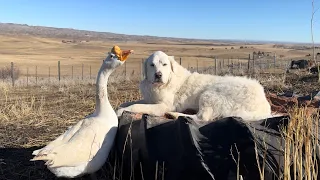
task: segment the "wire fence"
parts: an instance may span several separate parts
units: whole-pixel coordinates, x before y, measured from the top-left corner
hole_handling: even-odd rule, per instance
[[[4,82],[10,82],[14,86],[17,84],[25,86],[34,85],[42,85],[48,83],[59,83],[67,81],[82,82],[91,83],[95,83],[97,73],[100,67],[100,64],[64,64],[59,61],[58,60],[55,66],[51,66],[37,65],[25,67],[20,67],[18,63],[14,63],[12,62],[6,66],[0,68],[0,79]],[[239,75],[243,75],[265,73],[281,73],[286,71],[291,61],[291,59],[278,58],[275,54],[274,56],[260,57],[256,57],[249,54],[247,58],[230,58],[224,59],[212,57],[211,59],[207,59],[195,58],[195,60],[184,60],[183,58],[175,57],[175,59],[178,63],[192,72],[197,72],[207,74],[221,75],[226,74]],[[144,59],[140,61],[128,61],[122,66],[115,70],[113,74],[114,77],[122,78],[124,80],[134,80],[132,79],[140,80],[143,78],[142,71]]]

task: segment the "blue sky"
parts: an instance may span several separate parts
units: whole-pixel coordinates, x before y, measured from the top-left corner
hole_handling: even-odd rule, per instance
[[[40,0],[2,0],[0,6],[0,22],[21,23],[23,24],[70,28],[139,35],[150,35],[192,38],[215,39],[265,40],[274,41],[311,42],[310,28],[311,6],[311,0],[197,0],[161,0],[153,1],[142,0],[138,1],[126,0],[117,1],[99,0],[54,0],[50,1]],[[314,38],[316,42],[320,42],[320,10],[315,16]],[[316,8],[320,7],[320,0],[316,0]]]

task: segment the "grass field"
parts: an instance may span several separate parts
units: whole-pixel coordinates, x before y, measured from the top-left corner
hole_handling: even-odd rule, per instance
[[[33,85],[12,87],[7,81],[0,82],[0,179],[55,179],[41,163],[29,162],[32,150],[49,142],[65,131],[67,127],[74,124],[80,119],[93,112],[95,104],[95,78],[86,81],[66,79],[60,84],[55,81],[51,81],[38,86]],[[140,67],[141,59],[148,57],[153,51],[161,50],[173,56],[183,58],[183,65],[191,64],[195,65],[195,59],[199,59],[199,67],[208,66],[208,62],[212,63],[212,57],[226,58],[235,57],[246,58],[254,51],[274,52],[279,55],[284,55],[286,59],[297,58],[303,58],[312,51],[276,48],[272,44],[256,45],[245,45],[241,44],[227,45],[187,44],[172,42],[147,42],[143,43],[129,42],[112,42],[94,41],[71,44],[61,43],[62,39],[46,38],[27,36],[0,36],[0,66],[8,66],[9,62],[14,62],[24,74],[27,67],[33,67],[37,64],[39,76],[48,74],[47,66],[56,66],[57,61],[61,60],[62,73],[69,73],[72,66],[80,67],[82,63],[92,66],[92,75],[95,76],[103,58],[113,45],[117,44],[123,49],[132,49],[136,51],[126,63],[128,67],[139,72]],[[306,93],[320,89],[319,83],[315,82],[316,77],[312,77],[310,83],[298,80],[302,75],[298,72],[293,74],[259,75],[253,76],[259,79],[267,91],[276,92],[291,90],[301,93]],[[139,73],[136,77],[127,79],[120,75],[113,76],[109,86],[109,99],[115,108],[121,103],[141,98],[138,88]],[[110,162],[98,173],[101,180],[112,176],[112,163]],[[306,116],[302,113],[296,113],[297,120],[313,119]],[[75,73],[80,74],[81,68],[75,68]],[[307,138],[303,133],[302,137],[303,141]],[[241,50],[240,46],[249,46]],[[293,131],[286,134],[291,137]],[[302,149],[297,148],[297,154]],[[313,176],[311,168],[309,173]],[[57,71],[52,69],[53,74]],[[287,150],[287,154],[292,153]]]
[[[278,61],[292,59],[310,58],[305,56],[311,52],[311,50],[298,50],[292,45],[288,45],[291,49],[276,47],[272,44],[252,45],[229,43],[228,44],[214,43],[210,44],[201,42],[197,43],[171,42],[150,42],[146,40],[146,42],[116,42],[96,41],[69,43],[63,43],[61,39],[16,35],[8,36],[0,35],[0,67],[10,66],[10,62],[14,62],[15,66],[19,67],[23,75],[27,73],[27,68],[29,68],[29,73],[34,75],[36,66],[38,76],[48,76],[49,66],[52,76],[57,75],[58,69],[57,70],[58,61],[61,61],[61,75],[71,75],[73,65],[75,77],[81,75],[82,67],[84,63],[84,73],[89,76],[89,65],[92,69],[92,75],[96,74],[100,66],[101,61],[113,45],[118,45],[123,49],[131,49],[135,50],[135,54],[131,56],[126,65],[129,73],[135,72],[140,75],[141,60],[146,58],[152,53],[157,50],[161,50],[176,57],[177,62],[181,57],[183,67],[205,67],[214,65],[213,57],[220,59],[248,59],[249,54],[260,51],[263,52],[270,52],[273,57],[274,52],[278,57]],[[123,66],[116,71],[122,71],[125,67]],[[240,49],[241,46],[248,47]],[[281,54],[284,58],[279,58]]]

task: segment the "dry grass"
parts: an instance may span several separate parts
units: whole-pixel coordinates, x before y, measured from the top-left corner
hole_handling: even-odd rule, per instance
[[[23,168],[23,172],[15,172],[18,167],[11,167],[13,170],[7,168],[0,170],[5,173],[0,175],[0,179],[11,179],[5,174],[9,172],[21,179],[29,179],[42,178],[50,179],[54,177],[46,169],[42,164],[27,164],[32,151],[36,147],[43,146],[65,131],[67,127],[72,125],[85,116],[93,112],[95,105],[95,87],[93,81],[83,81],[75,82],[70,80],[63,83],[45,83],[40,86],[22,86],[13,87],[8,83],[4,82],[0,83],[0,138],[0,149],[9,149],[3,154],[12,158],[16,155],[6,155],[10,150],[13,154],[17,149],[25,151],[23,157],[16,157],[15,163],[19,162]],[[284,148],[286,161],[285,162],[285,176],[283,179],[292,179],[299,180],[308,177],[311,179],[316,179],[317,174],[315,165],[316,161],[315,157],[316,151],[316,146],[318,146],[317,135],[318,129],[313,128],[318,123],[319,117],[306,117],[304,109],[296,109],[291,112],[292,119],[288,129],[283,131],[283,136],[287,142]],[[109,85],[109,98],[114,108],[123,102],[140,99],[141,97],[138,91],[138,79],[132,80],[126,80],[121,76],[114,76],[112,81]],[[284,75],[276,76],[260,76],[258,77],[266,87],[269,84],[272,88],[277,87],[287,87]],[[114,176],[113,171],[114,162],[109,162],[100,172],[99,177],[103,179]],[[293,162],[294,168],[290,170],[291,162]],[[290,173],[296,174],[294,177],[290,177]],[[303,170],[302,165],[305,167]]]
[[[286,140],[284,150],[285,154],[284,169],[284,180],[297,179],[303,179],[314,180],[318,179],[318,169],[319,159],[315,158],[320,154],[319,147],[319,138],[318,140],[319,132],[319,115],[313,116],[308,116],[306,108],[296,108],[290,111],[291,117],[291,121],[286,129],[283,130],[283,136]]]
[[[0,145],[4,147],[25,147],[40,146],[45,144],[61,133],[69,126],[73,124],[85,116],[93,112],[95,104],[95,86],[89,83],[87,84],[67,83],[59,86],[58,84],[49,86],[36,86],[13,88],[7,83],[0,83],[0,127],[0,136],[5,138],[0,139]],[[132,81],[119,81],[117,82],[110,82],[109,87],[110,100],[114,108],[125,101],[141,98],[138,91],[137,83],[129,83]]]
[[[10,66],[10,62],[14,62],[20,69],[22,74],[26,74],[29,67],[29,74],[35,74],[36,64],[39,76],[48,76],[48,70],[51,66],[51,75],[56,76],[58,71],[56,62],[61,61],[61,74],[69,76],[73,65],[75,76],[81,74],[81,65],[85,64],[85,74],[89,74],[89,65],[91,66],[93,75],[97,74],[102,59],[105,58],[106,53],[115,43],[124,49],[134,49],[135,53],[127,62],[127,67],[129,74],[133,71],[140,71],[140,66],[141,60],[147,57],[153,52],[157,50],[161,50],[171,55],[175,56],[177,60],[181,57],[183,67],[205,67],[214,65],[213,57],[215,56],[219,59],[248,59],[248,55],[259,51],[275,53],[279,56],[284,55],[285,59],[306,58],[305,55],[311,53],[311,50],[296,50],[292,48],[287,49],[276,47],[271,44],[254,45],[217,43],[208,44],[197,42],[192,44],[185,42],[149,42],[147,39],[146,42],[112,42],[96,41],[72,43],[61,43],[62,39],[56,38],[46,38],[18,35],[20,36],[6,36],[0,35],[0,68],[4,66]],[[247,46],[248,48],[239,49],[242,46]],[[123,70],[124,66],[119,69]],[[284,59],[280,58],[281,62]]]
[[[30,162],[31,154],[33,150],[45,145],[50,141],[54,140],[57,136],[64,132],[67,128],[94,111],[95,105],[95,87],[93,82],[85,81],[81,83],[70,80],[63,83],[45,83],[40,86],[33,85],[12,87],[10,83],[4,82],[0,82],[0,173],[0,179],[54,179],[54,176],[44,167],[42,162]],[[125,80],[121,77],[114,76],[108,86],[109,98],[113,108],[126,101],[131,101],[141,98],[137,88],[138,82],[135,80]],[[113,165],[108,162],[100,171],[99,178],[108,179],[113,176],[112,169]]]

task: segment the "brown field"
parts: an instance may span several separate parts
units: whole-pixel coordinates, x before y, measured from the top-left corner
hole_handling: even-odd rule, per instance
[[[6,81],[0,81],[0,179],[54,179],[53,175],[40,163],[29,162],[32,150],[38,147],[43,146],[63,132],[68,126],[72,125],[85,116],[93,112],[95,104],[94,100],[95,92],[94,88],[95,78],[83,81],[75,81],[71,79],[65,79],[62,84],[50,82],[40,86],[34,85],[13,87]],[[61,74],[69,74],[73,65],[75,74],[80,75],[82,62],[85,66],[87,74],[87,66],[92,66],[92,75],[95,76],[102,60],[113,45],[117,44],[123,49],[132,49],[136,51],[126,63],[127,68],[140,74],[141,59],[146,58],[154,51],[161,50],[178,58],[182,57],[182,65],[186,67],[195,67],[198,59],[198,66],[203,67],[213,65],[213,57],[215,56],[220,59],[237,58],[245,60],[254,51],[270,52],[285,56],[278,61],[299,58],[311,58],[306,56],[312,50],[295,50],[292,44],[292,49],[277,48],[272,44],[253,45],[239,44],[225,45],[218,43],[209,45],[202,42],[196,43],[185,43],[169,41],[149,42],[116,42],[94,41],[67,44],[61,42],[62,38],[47,38],[31,36],[14,35],[8,36],[0,35],[0,67],[7,66],[12,62],[19,68],[22,74],[26,75],[26,69],[29,68],[29,74],[37,66],[39,76],[47,76],[49,66],[53,75],[57,74],[57,61],[61,60]],[[284,74],[285,69],[279,73],[271,75],[253,74],[265,86],[266,91],[279,92],[290,90],[301,93],[306,93],[320,89],[315,76],[308,83],[298,79],[306,75],[302,72],[293,72],[289,74]],[[138,88],[138,81],[132,79],[126,80],[120,73],[110,80],[109,92],[112,105],[116,108],[120,104],[127,101],[137,100],[141,98]],[[99,173],[99,179],[106,179],[112,176],[112,162],[108,162]],[[311,118],[297,113],[296,117],[300,122]],[[300,134],[304,142],[306,137]],[[240,46],[247,46],[247,48],[240,49]],[[287,155],[293,152],[286,150]]]
[[[4,35],[0,35],[0,67],[6,66],[10,66],[10,62],[14,62],[15,66],[18,66],[23,75],[27,73],[27,68],[29,68],[29,74],[35,74],[35,66],[37,66],[37,76],[48,76],[49,66],[51,75],[57,75],[57,69],[58,61],[61,61],[61,75],[71,75],[71,70],[73,65],[75,77],[81,75],[82,67],[82,63],[84,66],[84,73],[89,75],[89,66],[91,66],[92,75],[96,74],[102,60],[114,44],[118,45],[123,49],[131,49],[135,50],[135,54],[131,56],[126,65],[128,73],[140,74],[141,60],[146,58],[152,53],[157,50],[161,50],[170,55],[174,55],[177,61],[181,58],[183,67],[199,67],[214,66],[214,56],[218,59],[239,59],[246,63],[250,53],[252,58],[253,51],[269,52],[272,57],[275,52],[278,57],[276,61],[281,61],[293,59],[311,59],[305,56],[313,51],[309,50],[298,50],[292,45],[286,45],[293,48],[286,49],[278,47],[274,47],[274,44],[264,44],[260,45],[232,43],[213,43],[209,44],[204,42],[196,42],[188,43],[169,41],[147,42],[118,42],[96,41],[69,43],[62,43],[62,38],[47,38],[31,36],[14,35],[8,36]],[[123,71],[124,66],[116,71]],[[241,46],[248,48],[240,49]],[[280,58],[281,54],[285,57]]]

